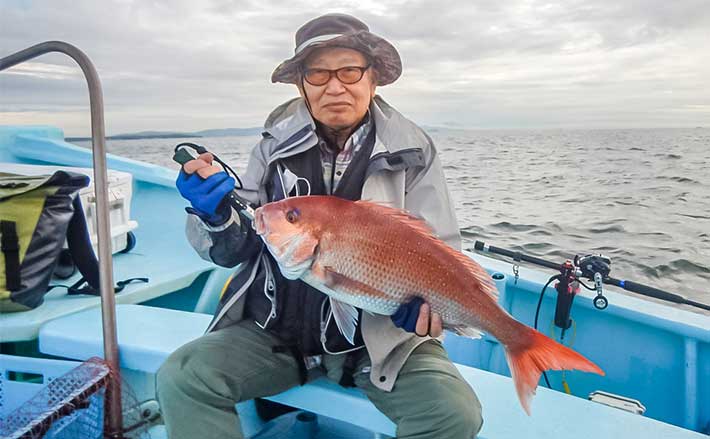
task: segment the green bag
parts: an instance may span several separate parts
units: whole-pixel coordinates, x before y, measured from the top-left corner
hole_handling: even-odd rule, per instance
[[[53,272],[65,241],[69,241],[70,249],[74,240],[84,241],[82,246],[92,253],[76,261],[79,270],[90,285],[98,289],[98,265],[89,241],[84,215],[78,192],[89,184],[90,180],[86,175],[63,171],[58,171],[51,175],[28,176],[0,173],[0,312],[13,312],[33,309],[42,304]],[[69,227],[73,221],[84,227]]]

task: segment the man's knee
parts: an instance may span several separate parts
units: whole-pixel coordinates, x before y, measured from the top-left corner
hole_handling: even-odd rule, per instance
[[[433,389],[425,393],[427,396],[418,402],[412,401],[417,407],[398,421],[398,437],[414,438],[429,437],[440,439],[470,439],[475,437],[481,429],[483,422],[481,406],[474,392],[464,383],[458,383],[467,388]]]
[[[172,398],[169,394],[172,394],[179,388],[192,381],[187,377],[187,373],[185,366],[189,352],[181,348],[171,354],[161,366],[156,374],[156,389],[159,399]]]
[[[471,389],[467,392],[458,392],[441,402],[439,412],[442,420],[437,424],[440,426],[442,434],[436,437],[445,437],[467,439],[475,437],[480,431],[483,424],[482,410],[480,403]]]
[[[483,424],[482,410],[480,405],[476,399],[475,404],[472,401],[471,405],[463,406],[463,405],[454,410],[454,415],[457,421],[453,421],[458,425],[458,428],[461,433],[461,438],[474,438],[480,431]]]
[[[211,346],[200,338],[181,347],[170,355],[159,369],[156,376],[156,390],[160,399],[164,399],[168,395],[178,399],[186,397],[193,398],[201,398],[205,394],[224,387],[224,378],[210,360],[211,356]]]

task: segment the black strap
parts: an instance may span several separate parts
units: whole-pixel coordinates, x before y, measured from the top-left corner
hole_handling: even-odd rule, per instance
[[[71,285],[62,285],[58,284],[49,286],[47,292],[55,288],[67,288],[67,295],[87,295],[100,296],[100,288],[94,288],[86,279],[82,277],[78,281]],[[123,280],[116,282],[116,286],[114,288],[114,292],[117,293],[121,292],[128,284],[135,282],[149,282],[149,278],[137,277]]]
[[[342,369],[342,374],[340,379],[339,384],[344,387],[355,387],[354,379],[354,375],[357,363],[359,356],[359,350],[353,351],[346,354],[344,362]]]
[[[80,198],[77,194],[72,203],[74,211],[67,228],[66,238],[72,261],[78,269],[82,277],[72,285],[50,285],[47,291],[55,288],[66,288],[68,295],[87,295],[100,296],[100,281],[98,261],[92,247],[85,217]],[[149,282],[149,278],[143,277],[137,277],[117,281],[113,291],[118,294],[129,284],[135,282]]]
[[[87,283],[97,291],[99,290],[99,272],[98,261],[93,250],[90,239],[87,225],[82,206],[80,197],[77,195],[73,201],[74,212],[67,229],[67,244],[74,263]]]
[[[368,167],[376,139],[376,131],[373,120],[371,128],[367,136],[364,140],[360,148],[350,162],[340,180],[336,189],[333,191],[331,186],[332,193],[338,197],[354,201],[360,200],[363,186],[365,182]]]
[[[19,256],[19,240],[16,229],[16,222],[2,220],[0,223],[0,248],[5,257],[5,265],[6,287],[7,291],[18,291],[21,287],[20,263]]]

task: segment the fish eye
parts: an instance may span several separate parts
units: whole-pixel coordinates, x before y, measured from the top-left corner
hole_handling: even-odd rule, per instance
[[[289,223],[294,223],[298,220],[299,214],[299,213],[298,209],[293,209],[286,212],[286,218]]]

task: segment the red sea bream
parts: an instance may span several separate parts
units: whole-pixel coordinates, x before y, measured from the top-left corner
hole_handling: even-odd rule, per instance
[[[600,368],[579,354],[516,320],[498,305],[495,285],[486,271],[470,258],[452,248],[434,236],[425,222],[403,211],[364,201],[354,202],[327,196],[304,196],[267,204],[256,211],[255,228],[277,261],[284,276],[293,279],[298,278],[329,295],[338,326],[343,334],[352,342],[358,315],[354,307],[373,313],[392,315],[400,305],[419,295],[430,304],[432,311],[440,313],[445,327],[463,335],[474,337],[485,331],[497,338],[503,345],[519,399],[525,411],[530,414],[530,404],[542,372],[546,370],[580,370],[604,375]]]

